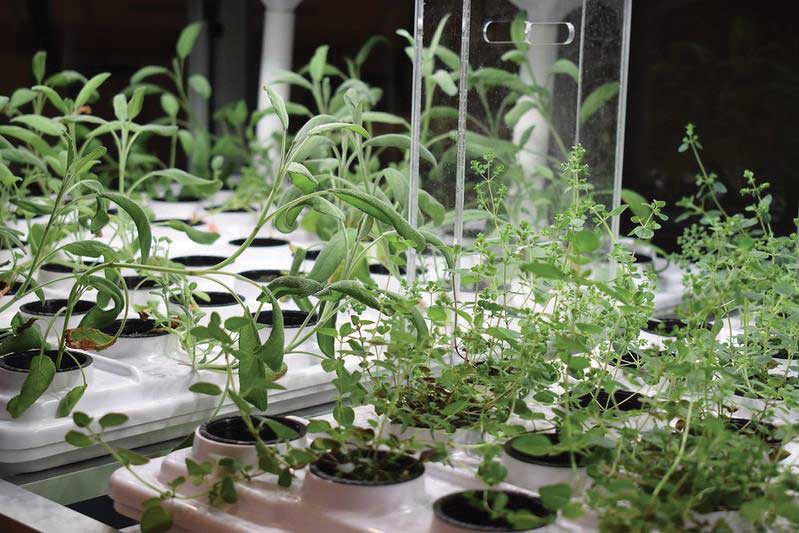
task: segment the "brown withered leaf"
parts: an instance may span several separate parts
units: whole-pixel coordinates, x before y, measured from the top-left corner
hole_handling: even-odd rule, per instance
[[[69,348],[96,351],[100,351],[109,347],[114,344],[115,340],[113,336],[110,336],[94,328],[79,328],[67,329],[65,343]]]

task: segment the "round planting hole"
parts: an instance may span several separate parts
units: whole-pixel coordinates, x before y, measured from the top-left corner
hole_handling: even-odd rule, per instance
[[[222,205],[216,205],[209,208],[209,212],[210,211],[217,213],[253,213],[256,211],[253,209],[247,209],[242,207],[238,208],[226,208]]]
[[[0,281],[0,293],[4,296],[12,296],[17,294],[22,285],[22,282],[18,281],[13,282],[9,287],[8,281]]]
[[[633,255],[635,263],[640,264],[648,264],[653,262],[653,257],[649,255],[643,254],[638,252],[634,252]]]
[[[145,290],[157,287],[156,281],[151,278],[143,276],[124,276],[123,279],[127,289],[130,290]]]
[[[38,300],[23,304],[19,309],[26,314],[40,316],[53,316],[60,310],[67,307],[68,300],[60,298],[58,299],[46,299],[43,303]],[[81,315],[87,313],[95,304],[91,302],[82,300],[78,300],[75,304],[72,311],[72,315]]]
[[[191,227],[195,227],[201,225],[203,221],[196,219],[180,219],[169,218],[165,219],[158,219],[152,222],[155,224],[167,224],[170,222],[179,222],[187,225]]]
[[[644,397],[637,393],[621,390],[617,390],[610,395],[606,390],[602,389],[595,393],[585,394],[573,400],[581,408],[586,408],[593,404],[598,405],[601,410],[617,409],[621,411],[636,411],[645,409],[641,399]]]
[[[481,531],[525,531],[542,527],[553,522],[556,518],[556,514],[548,510],[538,498],[516,491],[481,490],[452,493],[436,500],[432,506],[436,517],[445,522],[466,530]],[[504,495],[507,499],[504,508],[505,513],[501,512],[497,513],[486,508],[486,502],[490,508],[495,508],[500,495]],[[506,517],[512,512],[517,512],[516,517],[523,512],[531,515],[528,520],[512,522]]]
[[[211,267],[227,259],[225,257],[205,255],[194,255],[190,256],[183,256],[172,259],[173,262],[181,264],[187,267]]]
[[[59,263],[47,263],[41,267],[42,270],[47,272],[69,274],[81,269],[77,269],[73,266]],[[83,267],[88,268],[100,264],[96,262],[87,262],[83,263]]]
[[[8,354],[0,358],[0,368],[18,372],[28,372],[33,358],[40,354],[39,350],[29,350],[27,351]],[[62,356],[60,363],[56,369],[56,372],[64,372],[86,367],[93,363],[91,356],[80,352],[76,352],[69,350],[65,350]],[[55,363],[58,358],[58,350],[45,350],[43,354]]]
[[[345,451],[330,452],[324,455],[310,466],[310,471],[315,475],[326,480],[349,485],[376,486],[392,485],[414,480],[422,476],[425,470],[424,465],[413,456],[385,451],[376,452],[370,448],[366,449],[356,448]],[[340,466],[349,463],[357,465],[354,469],[341,469]]]
[[[317,259],[321,251],[322,250],[315,249],[313,250],[307,250],[305,254],[305,260],[308,260],[312,261]]]
[[[169,331],[157,327],[155,321],[151,319],[131,318],[124,322],[126,323],[119,336],[121,338],[141,338],[158,337],[168,335]],[[122,325],[123,320],[115,320],[112,324],[100,330],[107,335],[115,335]]]
[[[289,244],[287,240],[272,238],[254,238],[250,245],[251,248],[266,248],[273,247],[286,246]],[[241,246],[247,240],[243,238],[242,238],[229,241],[229,244],[236,246]]]
[[[266,269],[264,270],[252,270],[241,272],[240,275],[248,279],[257,283],[267,284],[276,279],[287,274],[286,272],[272,269]]]
[[[203,424],[200,428],[200,433],[203,437],[216,442],[238,445],[254,445],[257,441],[240,415],[234,415],[221,418]],[[251,416],[253,424],[259,431],[260,438],[266,444],[273,444],[298,439],[306,434],[306,426],[300,422],[286,417],[278,416],[263,417]],[[272,420],[296,434],[292,439],[281,439],[265,420]]]
[[[307,319],[307,326],[312,326],[316,324],[318,318],[316,314],[309,317],[307,312],[296,310],[282,310],[282,314],[285,328],[297,328],[303,325]],[[269,326],[273,325],[274,316],[272,310],[267,310],[259,312],[256,318],[257,323],[260,324]]]
[[[389,269],[382,264],[377,263],[375,264],[369,264],[369,270],[370,274],[379,275],[383,275],[387,276],[392,274]],[[407,271],[404,266],[397,266],[399,275],[405,275]]]
[[[244,300],[244,297],[239,295],[234,296],[233,294],[227,292],[217,291],[207,291],[203,293],[208,296],[208,300],[202,299],[195,295],[194,301],[199,308],[214,307],[224,307],[238,305],[237,296],[239,300]],[[173,298],[171,300],[173,304],[181,305],[181,303]]]
[[[561,468],[572,468],[572,456],[577,467],[584,467],[588,462],[585,452],[571,451],[562,451],[551,453],[546,453],[546,448],[542,448],[542,453],[535,453],[535,444],[530,440],[545,438],[554,446],[560,443],[558,433],[540,433],[530,432],[515,437],[507,441],[504,446],[505,453],[513,458],[526,463]]]
[[[642,329],[647,332],[658,335],[674,335],[678,332],[688,329],[689,325],[681,319],[674,317],[667,317],[665,318],[653,318],[648,320],[646,326]],[[710,329],[712,326],[708,321],[699,326],[706,329]]]
[[[157,202],[172,203],[196,203],[201,201],[201,199],[196,197],[186,196],[178,196],[180,197],[169,199],[171,198],[162,197],[158,198],[154,198],[153,201]]]

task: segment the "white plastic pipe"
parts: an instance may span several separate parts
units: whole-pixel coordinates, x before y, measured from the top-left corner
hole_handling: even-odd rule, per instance
[[[258,110],[265,109],[271,106],[263,87],[274,80],[278,71],[291,69],[292,63],[295,17],[294,11],[302,0],[262,0],[265,7],[258,94]],[[280,123],[278,117],[274,114],[270,114],[262,119],[257,126],[257,139],[262,145],[267,144],[273,133],[280,130]],[[277,93],[287,101],[290,95],[288,83],[273,87]]]

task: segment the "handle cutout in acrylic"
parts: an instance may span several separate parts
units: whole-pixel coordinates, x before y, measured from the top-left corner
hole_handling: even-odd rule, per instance
[[[489,20],[484,23],[482,32],[484,41],[491,44],[525,44],[533,46],[565,46],[573,43],[575,38],[575,26],[569,22],[540,22],[524,21],[524,41],[513,40],[511,30],[514,21]]]

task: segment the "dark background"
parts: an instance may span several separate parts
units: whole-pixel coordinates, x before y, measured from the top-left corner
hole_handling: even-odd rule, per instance
[[[792,26],[792,1],[770,1],[767,7],[745,0],[640,0],[634,1],[623,185],[651,198],[666,200],[670,206],[693,189],[695,166],[690,156],[676,153],[686,122],[695,122],[704,145],[706,164],[721,176],[730,191],[724,203],[733,210],[742,208],[739,192],[744,169],[750,169],[773,184],[775,226],[783,233],[790,232],[799,204],[799,188],[793,182],[799,156],[799,104],[794,96],[799,78],[796,67],[799,56],[799,36]],[[103,94],[113,94],[123,89],[132,73],[145,64],[166,64],[181,28],[191,19],[206,18],[210,35],[207,66],[214,87],[213,108],[244,96],[250,109],[256,105],[263,11],[260,0],[0,0],[0,94],[9,95],[16,87],[31,86],[30,59],[35,50],[48,50],[48,72],[68,68],[90,75],[104,70],[113,73]],[[409,0],[304,0],[297,11],[294,66],[305,64],[319,44],[331,44],[331,61],[342,66],[344,56],[353,56],[369,35],[385,34],[391,42],[380,47],[364,69],[365,80],[384,89],[383,108],[407,116],[410,105],[411,64],[404,52],[405,41],[393,33],[398,27],[410,28],[414,4]],[[656,236],[657,243],[673,249],[679,229],[669,224]],[[312,106],[308,97],[294,90],[291,99]],[[145,114],[158,113],[154,98]],[[110,108],[95,111],[111,114]]]

